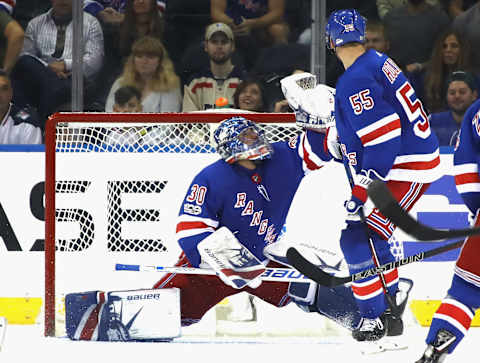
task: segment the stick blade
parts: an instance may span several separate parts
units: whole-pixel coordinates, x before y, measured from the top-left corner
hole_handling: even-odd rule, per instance
[[[368,186],[368,195],[375,205],[383,215],[390,219],[396,226],[408,234],[421,241],[430,241],[464,237],[471,235],[480,233],[480,228],[474,228],[447,230],[435,229],[422,224],[417,221],[406,211],[401,207],[391,193],[385,183],[379,180],[375,180]]]
[[[333,287],[344,284],[350,282],[350,278],[342,278],[331,275],[325,272],[313,264],[301,255],[294,247],[290,247],[287,251],[286,255],[289,263],[296,269],[304,275],[313,280],[319,284],[323,286],[329,287]]]

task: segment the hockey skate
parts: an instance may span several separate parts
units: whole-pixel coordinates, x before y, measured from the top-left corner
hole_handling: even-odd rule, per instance
[[[398,336],[402,334],[404,328],[402,318],[401,318],[405,310],[409,294],[413,286],[413,281],[409,279],[401,278],[399,280],[398,290],[396,294],[397,314],[395,316],[389,308],[379,318],[373,319],[368,319],[364,318],[358,328],[352,332],[353,338],[358,341],[376,341],[385,336]]]
[[[384,313],[380,317],[373,319],[363,318],[358,328],[352,331],[352,335],[354,339],[361,342],[366,341],[376,341],[384,337],[387,331],[387,321]]]
[[[445,359],[448,353],[448,348],[456,339],[455,335],[448,331],[444,329],[440,329],[433,343],[428,345],[423,355],[416,363],[442,363]]]

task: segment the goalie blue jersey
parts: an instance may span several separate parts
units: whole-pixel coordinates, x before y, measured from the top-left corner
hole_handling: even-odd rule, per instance
[[[441,176],[438,140],[430,128],[428,116],[414,90],[403,73],[393,61],[385,55],[370,49],[358,58],[344,73],[337,82],[335,102],[336,125],[343,150],[357,174],[362,172],[371,178],[379,177],[385,180],[393,180],[426,183],[432,182]]]
[[[243,245],[262,261],[266,260],[262,249],[268,244],[275,242],[285,222],[292,200],[303,177],[309,172],[320,168],[332,158],[324,148],[324,134],[307,131],[286,142],[277,142],[272,144],[274,152],[271,158],[262,161],[255,170],[249,170],[237,164],[228,164],[222,159],[211,164],[202,170],[193,180],[181,206],[176,232],[178,242],[192,265],[198,267],[201,261],[197,248],[197,244],[217,229],[223,226],[227,227]]]
[[[454,171],[456,187],[464,202],[471,212],[475,214],[480,207],[480,180],[479,173],[480,151],[480,100],[476,100],[469,108],[466,112],[463,119],[459,137],[455,151],[454,158]]]

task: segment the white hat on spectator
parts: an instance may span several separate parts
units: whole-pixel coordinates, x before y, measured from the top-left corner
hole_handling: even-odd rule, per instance
[[[4,0],[0,1],[0,10],[4,10],[6,11],[11,15],[16,4],[16,0]]]
[[[224,23],[219,22],[211,24],[206,28],[205,39],[208,41],[216,32],[220,32],[224,33],[227,37],[229,39],[233,41],[234,37],[233,32],[230,27],[226,24]]]

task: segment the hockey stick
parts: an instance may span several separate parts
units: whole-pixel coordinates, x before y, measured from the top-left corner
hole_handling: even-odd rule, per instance
[[[447,244],[443,246],[415,254],[393,262],[388,263],[372,268],[344,277],[340,277],[334,276],[325,272],[320,268],[316,266],[303,257],[294,247],[290,247],[287,251],[287,258],[290,264],[303,274],[309,277],[320,285],[328,287],[334,287],[340,285],[349,283],[366,278],[373,275],[377,275],[378,273],[403,266],[412,263],[421,261],[425,259],[454,249],[459,248],[463,245],[464,241],[462,240]]]
[[[401,207],[392,195],[385,183],[379,180],[375,180],[368,186],[368,195],[380,212],[388,218],[399,228],[411,236],[421,241],[431,241],[465,237],[480,233],[480,227],[475,228],[457,229],[444,230],[432,228],[422,224],[417,221],[406,211]]]
[[[367,239],[372,256],[372,259],[375,267],[384,292],[385,298],[390,309],[393,315],[398,317],[402,316],[395,301],[394,295],[390,295],[388,288],[385,277],[383,273],[384,271],[379,268],[380,264],[375,248],[370,232],[364,212],[363,208],[359,208],[358,213],[364,228],[364,232]],[[350,186],[353,192],[355,183],[350,166],[349,162],[345,155],[343,155],[342,160],[344,167]],[[308,275],[306,276],[313,277]]]
[[[133,271],[154,272],[171,273],[205,275],[216,275],[215,270],[189,267],[171,267],[147,265],[125,264],[117,264],[115,266],[115,270],[120,271]],[[285,282],[308,282],[309,278],[296,270],[288,268],[272,268],[266,267],[265,272],[261,275],[262,281]]]

